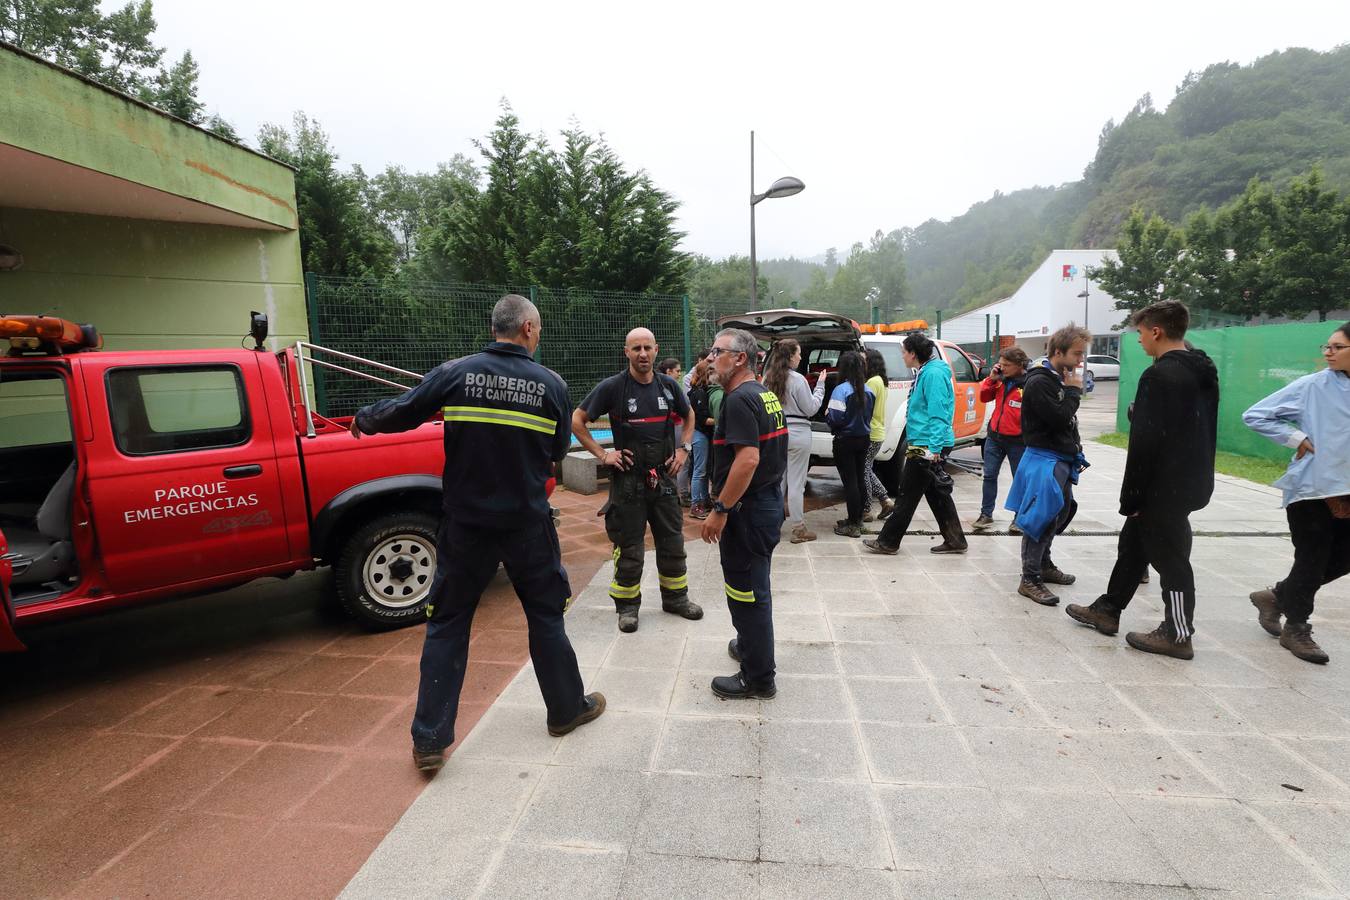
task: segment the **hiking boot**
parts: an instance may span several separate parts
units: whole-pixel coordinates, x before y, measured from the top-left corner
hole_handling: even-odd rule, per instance
[[[1151,632],[1127,632],[1126,641],[1131,647],[1145,652],[1164,655],[1183,660],[1191,660],[1194,655],[1190,639],[1178,642],[1174,640],[1170,629],[1164,621]]]
[[[896,501],[887,496],[880,501],[880,510],[877,517],[879,519],[886,519],[893,513],[896,507]]]
[[[817,539],[817,535],[813,532],[809,530],[805,524],[801,524],[796,526],[792,529],[790,543],[800,543],[814,541]]]
[[[548,725],[548,733],[555,737],[561,737],[590,722],[599,717],[605,711],[606,703],[604,695],[598,692],[593,692],[583,697],[583,710],[571,722],[560,726]]]
[[[1308,622],[1299,622],[1286,621],[1281,632],[1279,641],[1280,645],[1302,660],[1323,665],[1329,661],[1329,657],[1312,638],[1312,629]]]
[[[853,538],[860,538],[862,534],[861,526],[856,524],[845,524],[841,525],[836,525],[833,532],[838,535]]]
[[[634,633],[638,628],[638,610],[621,611],[618,616],[618,627],[620,632],[625,633]]]
[[[935,554],[964,554],[969,550],[967,545],[954,546],[944,541],[938,545],[930,548],[930,553]]]
[[[1022,535],[1023,533],[1019,526],[1018,526],[1015,521],[1009,524],[1009,533],[1013,535]]]
[[[862,519],[862,523],[869,523],[875,521],[876,518],[869,507],[864,513]]]
[[[731,659],[738,662],[742,661],[739,650],[738,638],[734,638],[729,641],[727,649]]]
[[[1044,583],[1027,581],[1023,579],[1019,585],[1018,594],[1032,600],[1040,605],[1051,606],[1059,605],[1059,598],[1045,587]]]
[[[699,605],[689,600],[687,596],[678,601],[667,603],[663,601],[662,608],[664,612],[674,614],[690,620],[697,620],[703,618],[703,610]]]
[[[1258,621],[1262,628],[1273,636],[1282,637],[1281,614],[1278,599],[1272,589],[1264,589],[1251,593],[1249,596],[1252,603],[1258,610]]]
[[[1068,604],[1065,610],[1068,615],[1079,623],[1095,628],[1100,633],[1111,637],[1118,633],[1119,621],[1119,612],[1106,607],[1100,598],[1090,605]]]
[[[710,513],[710,507],[701,501],[693,504],[690,510],[690,514],[692,518],[702,520],[707,518]]]
[[[899,547],[889,547],[883,544],[878,540],[863,540],[863,546],[872,552],[884,555],[897,555]]]
[[[975,531],[981,531],[991,527],[995,524],[995,520],[991,516],[982,514],[971,524],[971,529]]]
[[[415,767],[420,771],[426,773],[434,773],[440,770],[445,764],[444,750],[422,751],[414,747],[412,754]]]
[[[773,682],[758,686],[747,684],[741,671],[733,675],[715,677],[711,683],[712,690],[717,696],[727,699],[752,699],[756,698],[771,699],[776,695],[776,687]]]
[[[1074,584],[1076,580],[1076,576],[1064,572],[1054,565],[1042,568],[1042,581],[1045,583],[1068,586]]]

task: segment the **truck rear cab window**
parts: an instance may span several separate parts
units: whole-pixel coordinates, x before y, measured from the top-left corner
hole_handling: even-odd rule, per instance
[[[118,448],[127,455],[145,455],[236,446],[248,442],[251,433],[241,374],[236,366],[132,367],[112,369],[107,375],[107,392],[114,435]]]
[[[949,348],[947,352],[949,361],[954,375],[954,380],[959,383],[978,381],[976,371],[971,361],[960,351],[955,348]]]

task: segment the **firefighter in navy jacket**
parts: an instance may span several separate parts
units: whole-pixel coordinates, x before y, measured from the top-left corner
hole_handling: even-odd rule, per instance
[[[444,764],[444,749],[454,742],[454,723],[466,668],[471,619],[483,591],[503,563],[526,613],[532,662],[546,706],[548,731],[558,737],[601,715],[606,702],[600,693],[584,694],[576,657],[565,632],[563,615],[571,601],[571,592],[546,494],[546,481],[570,447],[567,386],[560,376],[531,358],[539,343],[540,319],[536,307],[524,297],[508,294],[497,303],[491,316],[495,340],[480,353],[443,364],[402,397],[380,401],[358,411],[350,427],[353,435],[411,431],[439,411],[445,421],[444,514],[437,542],[437,565],[427,609],[429,619],[421,662],[421,681],[412,729],[414,761],[419,769],[433,772]]]

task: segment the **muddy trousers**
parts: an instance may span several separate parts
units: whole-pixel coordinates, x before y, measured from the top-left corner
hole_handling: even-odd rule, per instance
[[[906,534],[921,499],[925,500],[935,517],[944,542],[954,547],[964,547],[967,543],[949,487],[945,488],[937,483],[932,465],[928,460],[920,457],[905,458],[901,472],[895,510],[885,522],[876,541],[886,548],[898,547]]]
[[[1150,565],[1159,572],[1165,621],[1174,641],[1188,641],[1194,632],[1195,582],[1189,558],[1192,546],[1192,533],[1187,514],[1182,512],[1147,510],[1126,519],[1118,540],[1118,554],[1108,584],[1107,591],[1100,601],[1120,613],[1128,606]]]
[[[736,509],[729,513],[718,545],[729,611],[736,633],[743,677],[749,685],[764,686],[773,684],[776,671],[775,665],[770,576],[772,553],[779,540],[784,517],[781,484],[775,483],[743,496]]]
[[[530,656],[547,711],[547,723],[563,726],[580,714],[583,704],[583,685],[577,661],[564,627],[563,616],[572,599],[556,529],[550,517],[545,516],[535,523],[508,530],[492,530],[455,524],[447,518],[441,523],[437,545],[437,565],[427,609],[428,621],[421,659],[421,676],[412,730],[413,748],[422,751],[440,751],[455,741],[454,727],[467,664],[471,622],[482,593],[502,563],[526,614]]]
[[[1307,622],[1313,611],[1315,594],[1320,587],[1350,573],[1350,519],[1336,519],[1323,499],[1292,502],[1286,509],[1294,551],[1294,561],[1288,576],[1273,588],[1281,610],[1290,622]]]
[[[630,481],[643,476],[627,473],[614,476],[621,480],[614,484],[605,518],[606,532],[614,547],[615,568],[609,591],[618,612],[635,611],[640,607],[645,535],[650,526],[656,553],[656,561],[663,606],[679,606],[688,600],[688,582],[683,530],[683,515],[672,479],[663,476],[655,489],[649,489],[642,481]]]

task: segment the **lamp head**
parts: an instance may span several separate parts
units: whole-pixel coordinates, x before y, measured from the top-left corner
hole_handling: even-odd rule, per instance
[[[805,187],[804,182],[795,177],[787,176],[776,180],[763,196],[768,199],[773,199],[791,196],[801,192]]]

